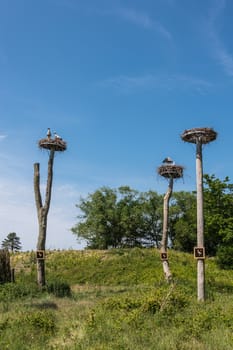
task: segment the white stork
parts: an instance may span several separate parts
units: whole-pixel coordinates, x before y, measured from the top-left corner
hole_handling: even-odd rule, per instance
[[[170,157],[166,157],[162,162],[164,164],[170,165],[174,165],[175,163]]]
[[[51,137],[51,131],[49,127],[47,130],[47,138],[50,139]]]
[[[54,131],[54,136],[55,140],[62,140],[62,138],[55,132]]]

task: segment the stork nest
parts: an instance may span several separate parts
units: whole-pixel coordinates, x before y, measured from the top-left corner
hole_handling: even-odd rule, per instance
[[[215,140],[217,137],[217,132],[216,132],[211,128],[195,128],[191,129],[185,130],[181,136],[182,140],[188,142],[193,143],[197,143],[198,139],[202,144],[206,144],[210,142]]]
[[[66,150],[67,146],[66,142],[64,140],[60,139],[57,139],[46,138],[39,140],[38,144],[40,148],[46,149],[49,150],[59,151],[61,152]]]
[[[161,165],[157,170],[159,175],[169,179],[171,178],[175,179],[183,177],[183,171],[184,167],[179,165],[170,164],[168,165]]]

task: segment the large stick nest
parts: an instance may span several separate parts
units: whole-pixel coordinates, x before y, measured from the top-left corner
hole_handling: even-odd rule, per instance
[[[211,128],[195,128],[191,129],[185,130],[181,136],[182,140],[188,142],[193,143],[197,143],[199,140],[202,144],[206,144],[210,142],[215,140],[217,137],[217,132],[216,132]]]
[[[157,171],[159,175],[164,177],[167,178],[171,178],[175,179],[183,177],[183,171],[184,167],[179,165],[169,164],[165,165],[161,165],[160,167],[158,167]]]
[[[50,138],[45,138],[40,140],[39,140],[38,144],[40,148],[46,149],[49,150],[59,151],[61,152],[66,150],[67,146],[66,142],[64,140],[57,138],[54,139]]]

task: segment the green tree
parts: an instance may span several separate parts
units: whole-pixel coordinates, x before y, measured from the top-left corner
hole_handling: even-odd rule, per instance
[[[210,175],[204,174],[204,200],[205,238],[207,253],[211,255],[215,255],[220,246],[228,246],[233,244],[233,184],[229,183],[229,177],[224,177],[226,178],[222,181],[214,176],[216,175]]]
[[[21,244],[20,239],[16,234],[15,232],[12,232],[7,235],[7,236],[2,242],[2,248],[5,249],[10,250],[12,252],[21,250]]]
[[[163,207],[163,196],[154,191],[149,191],[141,194],[142,199],[143,203],[143,211],[142,215],[143,215],[144,228],[143,241],[144,245],[155,247],[159,248],[162,235],[162,229]]]
[[[110,247],[133,247],[137,246],[154,245],[158,246],[161,235],[161,211],[160,207],[162,197],[151,191],[143,193],[132,189],[128,186],[121,186],[116,190],[105,187],[101,188],[93,193],[88,195],[86,199],[82,198],[77,206],[81,213],[78,217],[78,223],[70,230],[80,238],[87,240],[87,247],[93,249],[106,249]]]
[[[141,240],[142,240],[144,229],[142,216],[143,214],[143,200],[138,191],[134,190],[127,186],[123,186],[118,189],[119,196],[120,198],[117,203],[117,211],[119,220],[118,222],[121,239],[121,245],[126,247],[130,247],[141,246],[142,244]]]
[[[196,244],[197,229],[196,218],[196,192],[189,192],[181,191],[179,192],[174,192],[173,195],[170,207],[170,218],[169,233],[170,243],[172,247],[178,250],[188,252],[192,252],[193,248]]]
[[[225,253],[228,246],[233,244],[233,185],[229,183],[229,178],[227,177],[222,181],[214,176],[205,174],[203,178],[204,208],[204,233],[206,254],[214,256],[219,249],[226,246]],[[173,194],[170,212],[170,219],[169,236],[171,240],[171,243],[174,248],[182,251],[191,252],[196,244],[197,235],[196,214],[196,192],[177,192]]]
[[[80,199],[80,203],[75,206],[82,212],[77,217],[79,222],[70,230],[80,238],[87,240],[87,248],[94,249],[106,249],[110,246],[117,247],[121,239],[118,227],[118,221],[116,208],[117,200],[117,196],[116,191],[107,187],[104,187],[91,194],[90,193],[86,199],[82,198]]]

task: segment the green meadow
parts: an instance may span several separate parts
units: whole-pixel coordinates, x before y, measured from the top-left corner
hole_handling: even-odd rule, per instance
[[[206,277],[206,302],[198,302],[196,294],[196,263],[192,255],[169,250],[170,267],[174,278],[174,283],[170,285],[165,282],[158,249],[132,249],[117,249],[104,251],[88,250],[46,251],[46,274],[47,286],[42,290],[38,289],[36,282],[36,261],[34,252],[14,253],[11,257],[11,267],[15,269],[16,282],[0,285],[0,349],[21,350],[51,349],[82,350],[143,350],[147,349],[164,350],[195,350],[233,350],[233,270],[222,270],[217,267],[214,258],[207,258],[205,263]]]

